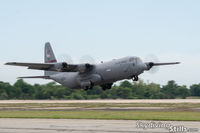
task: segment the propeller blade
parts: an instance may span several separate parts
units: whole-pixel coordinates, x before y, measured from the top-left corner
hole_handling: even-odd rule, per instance
[[[72,57],[70,55],[66,54],[62,54],[58,57],[58,61],[61,62],[65,62],[69,64],[73,64],[74,63]]]
[[[80,56],[79,63],[84,64],[84,63],[95,64],[95,62],[94,58],[89,55],[85,55],[81,57]]]
[[[152,62],[159,62],[159,60],[157,56],[153,54],[149,54],[145,56],[147,57],[144,58],[144,63],[145,61],[148,66],[148,73],[153,74],[154,74],[159,71],[159,67],[158,66],[154,67],[153,66],[154,63]]]

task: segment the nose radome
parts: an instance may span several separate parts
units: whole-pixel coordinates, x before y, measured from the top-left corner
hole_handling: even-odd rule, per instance
[[[148,68],[148,67],[146,63],[142,63],[142,66],[143,70],[147,70]]]

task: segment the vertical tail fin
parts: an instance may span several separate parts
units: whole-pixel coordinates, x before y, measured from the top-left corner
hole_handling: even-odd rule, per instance
[[[44,54],[45,60],[44,58],[45,62],[46,63],[54,63],[58,61],[56,59],[54,53],[49,42],[48,42],[46,43],[45,44],[45,52],[44,50],[45,56]]]
[[[45,43],[44,58],[44,62],[47,63],[56,63],[57,61],[55,57],[54,53],[49,42],[47,42]],[[44,75],[47,76],[54,74],[58,73],[57,72],[49,71],[44,71]]]

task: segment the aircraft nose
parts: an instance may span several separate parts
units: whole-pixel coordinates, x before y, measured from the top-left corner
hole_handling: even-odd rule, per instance
[[[148,66],[144,63],[142,63],[142,66],[143,70],[147,70]]]

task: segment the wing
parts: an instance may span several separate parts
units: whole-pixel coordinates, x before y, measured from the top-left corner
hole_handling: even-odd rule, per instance
[[[32,69],[43,70],[47,70],[54,66],[54,64],[44,63],[27,63],[13,62],[9,62],[4,65],[22,66],[27,67],[29,68],[27,69]]]
[[[87,64],[77,64],[79,65],[73,64],[67,64],[66,62],[56,63],[29,63],[13,62],[9,62],[4,65],[22,66],[27,67],[29,68],[27,69],[43,70],[51,71],[64,72],[80,72],[82,73],[92,69],[93,67],[93,65]]]
[[[171,65],[180,64],[180,62],[170,62],[168,63],[154,63],[154,66],[167,65]]]

